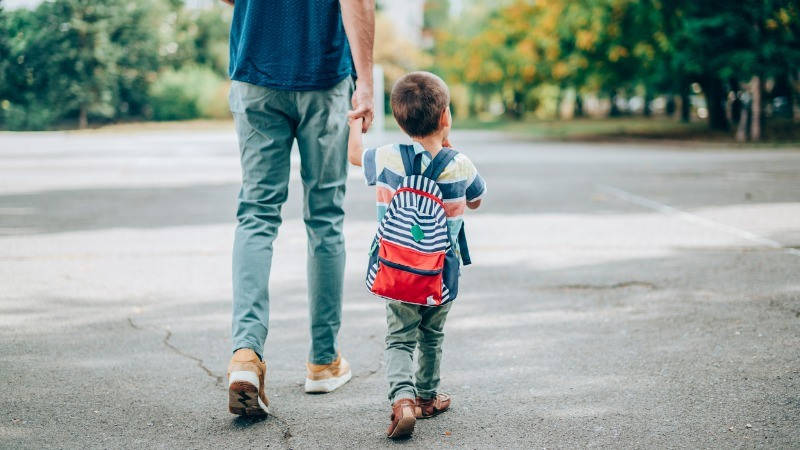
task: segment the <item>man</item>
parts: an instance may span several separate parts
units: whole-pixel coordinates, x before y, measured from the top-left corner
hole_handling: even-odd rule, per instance
[[[229,100],[238,136],[242,169],[242,186],[239,194],[233,258],[233,355],[228,369],[229,387],[229,411],[242,415],[261,415],[267,412],[268,400],[264,391],[266,368],[263,358],[263,347],[267,336],[269,303],[268,284],[274,240],[281,221],[280,210],[287,197],[290,167],[290,151],[295,138],[299,147],[304,195],[304,218],[308,238],[307,271],[311,338],[305,392],[330,392],[347,382],[351,376],[349,365],[339,353],[336,340],[340,323],[345,254],[342,230],[347,161],[348,116],[364,118],[363,132],[368,129],[373,117],[372,54],[374,31],[374,0],[224,0],[235,7],[230,36],[230,75],[233,80]]]

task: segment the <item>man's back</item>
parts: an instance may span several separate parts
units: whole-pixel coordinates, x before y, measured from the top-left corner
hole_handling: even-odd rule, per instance
[[[230,38],[230,65],[229,72],[231,79],[271,88],[287,90],[312,90],[329,88],[354,72],[350,51],[341,16],[339,0],[236,0]]]

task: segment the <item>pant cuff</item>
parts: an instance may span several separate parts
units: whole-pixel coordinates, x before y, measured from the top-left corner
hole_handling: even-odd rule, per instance
[[[415,400],[416,396],[415,392],[408,390],[402,390],[397,392],[396,392],[394,396],[391,400],[392,404],[401,399],[408,399]]]
[[[431,399],[436,397],[437,393],[436,391],[418,390],[418,396],[423,399]]]
[[[259,358],[263,361],[263,346],[257,345],[247,341],[243,341],[234,344],[233,347],[232,353],[235,353],[238,349],[247,348],[251,349],[257,354]]]
[[[337,354],[332,356],[316,357],[310,357],[308,361],[312,364],[319,365],[325,365],[333,363],[337,358]]]

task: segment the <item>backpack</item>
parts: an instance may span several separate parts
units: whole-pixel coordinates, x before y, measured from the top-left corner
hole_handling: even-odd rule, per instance
[[[458,154],[455,150],[442,148],[423,173],[420,172],[422,154],[416,154],[412,145],[399,145],[406,174],[392,196],[388,208],[379,225],[371,246],[366,281],[367,288],[377,296],[406,303],[429,306],[439,306],[455,299],[458,292],[458,281],[460,273],[460,262],[449,233],[442,195],[436,181],[450,161]],[[464,266],[471,264],[462,221],[458,236],[458,246]]]

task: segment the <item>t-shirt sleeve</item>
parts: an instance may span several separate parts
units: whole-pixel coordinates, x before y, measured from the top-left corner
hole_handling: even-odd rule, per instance
[[[376,184],[377,178],[377,148],[371,148],[365,150],[362,155],[362,166],[366,182],[367,185],[371,186]]]
[[[486,192],[486,183],[482,176],[478,173],[477,169],[469,159],[466,159],[466,167],[468,171],[467,186],[465,196],[467,201],[470,202],[480,199]]]

